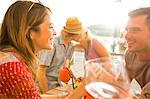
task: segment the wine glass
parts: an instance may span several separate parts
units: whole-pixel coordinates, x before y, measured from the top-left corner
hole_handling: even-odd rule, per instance
[[[93,79],[89,84],[87,84],[85,88],[86,88],[87,92],[95,98],[98,99],[121,99],[132,98],[132,94],[130,86],[130,82],[125,68],[123,59],[121,57],[117,56],[113,56],[109,57],[104,57],[90,60],[86,62],[85,68],[85,77],[90,76],[90,71],[93,67],[97,67],[102,68],[98,71],[100,72],[98,76],[95,78],[94,76]]]

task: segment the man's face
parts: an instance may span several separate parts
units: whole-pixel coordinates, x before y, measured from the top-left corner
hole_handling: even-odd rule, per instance
[[[129,20],[126,27],[126,32],[127,32],[125,36],[126,39],[128,44],[128,50],[134,52],[141,52],[146,51],[150,49],[150,34],[146,21],[147,15],[142,15],[129,19]]]
[[[64,31],[62,31],[62,34],[61,34],[63,38],[64,41],[67,42],[71,42],[69,41],[74,40],[78,42],[78,40],[80,35],[75,34],[71,34]]]

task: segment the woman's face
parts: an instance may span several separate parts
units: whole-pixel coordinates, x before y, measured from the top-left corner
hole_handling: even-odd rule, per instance
[[[44,19],[43,23],[39,25],[39,29],[40,28],[38,32],[34,32],[34,30],[31,34],[31,37],[34,47],[36,51],[39,51],[43,49],[51,49],[52,47],[54,35],[56,35],[56,34],[53,27],[53,23],[51,21],[51,13],[49,12],[44,18]]]

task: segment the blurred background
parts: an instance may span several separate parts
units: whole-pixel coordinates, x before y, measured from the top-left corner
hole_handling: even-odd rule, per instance
[[[41,2],[51,8],[53,13],[53,20],[55,29],[58,35],[60,32],[62,28],[65,24],[67,18],[72,16],[76,16],[80,18],[83,23],[83,25],[89,29],[93,35],[97,36],[104,44],[111,53],[120,54],[122,54],[122,51],[124,51],[126,47],[126,43],[123,37],[125,32],[124,29],[124,27],[128,19],[127,13],[132,10],[137,8],[142,7],[150,6],[150,0],[40,0]],[[4,14],[8,8],[12,3],[16,1],[17,0],[0,0],[1,7],[0,10],[0,15],[1,15],[0,19],[0,23],[2,23],[3,18]],[[34,1],[39,1],[37,0],[31,0]]]

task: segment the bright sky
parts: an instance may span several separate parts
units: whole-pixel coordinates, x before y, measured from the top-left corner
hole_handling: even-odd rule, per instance
[[[95,24],[99,24],[104,23],[110,26],[120,25],[124,24],[127,20],[127,14],[130,10],[144,6],[150,6],[150,0],[41,0],[41,1],[52,9],[53,13],[53,19],[56,30],[56,32],[59,32],[65,24],[66,19],[71,16],[76,16],[80,18],[85,26],[87,26]],[[5,12],[12,2],[17,1],[15,0],[0,0],[1,7],[0,12],[1,17],[0,18],[0,24],[2,21],[2,19]],[[116,1],[123,1],[121,2],[114,2]]]

